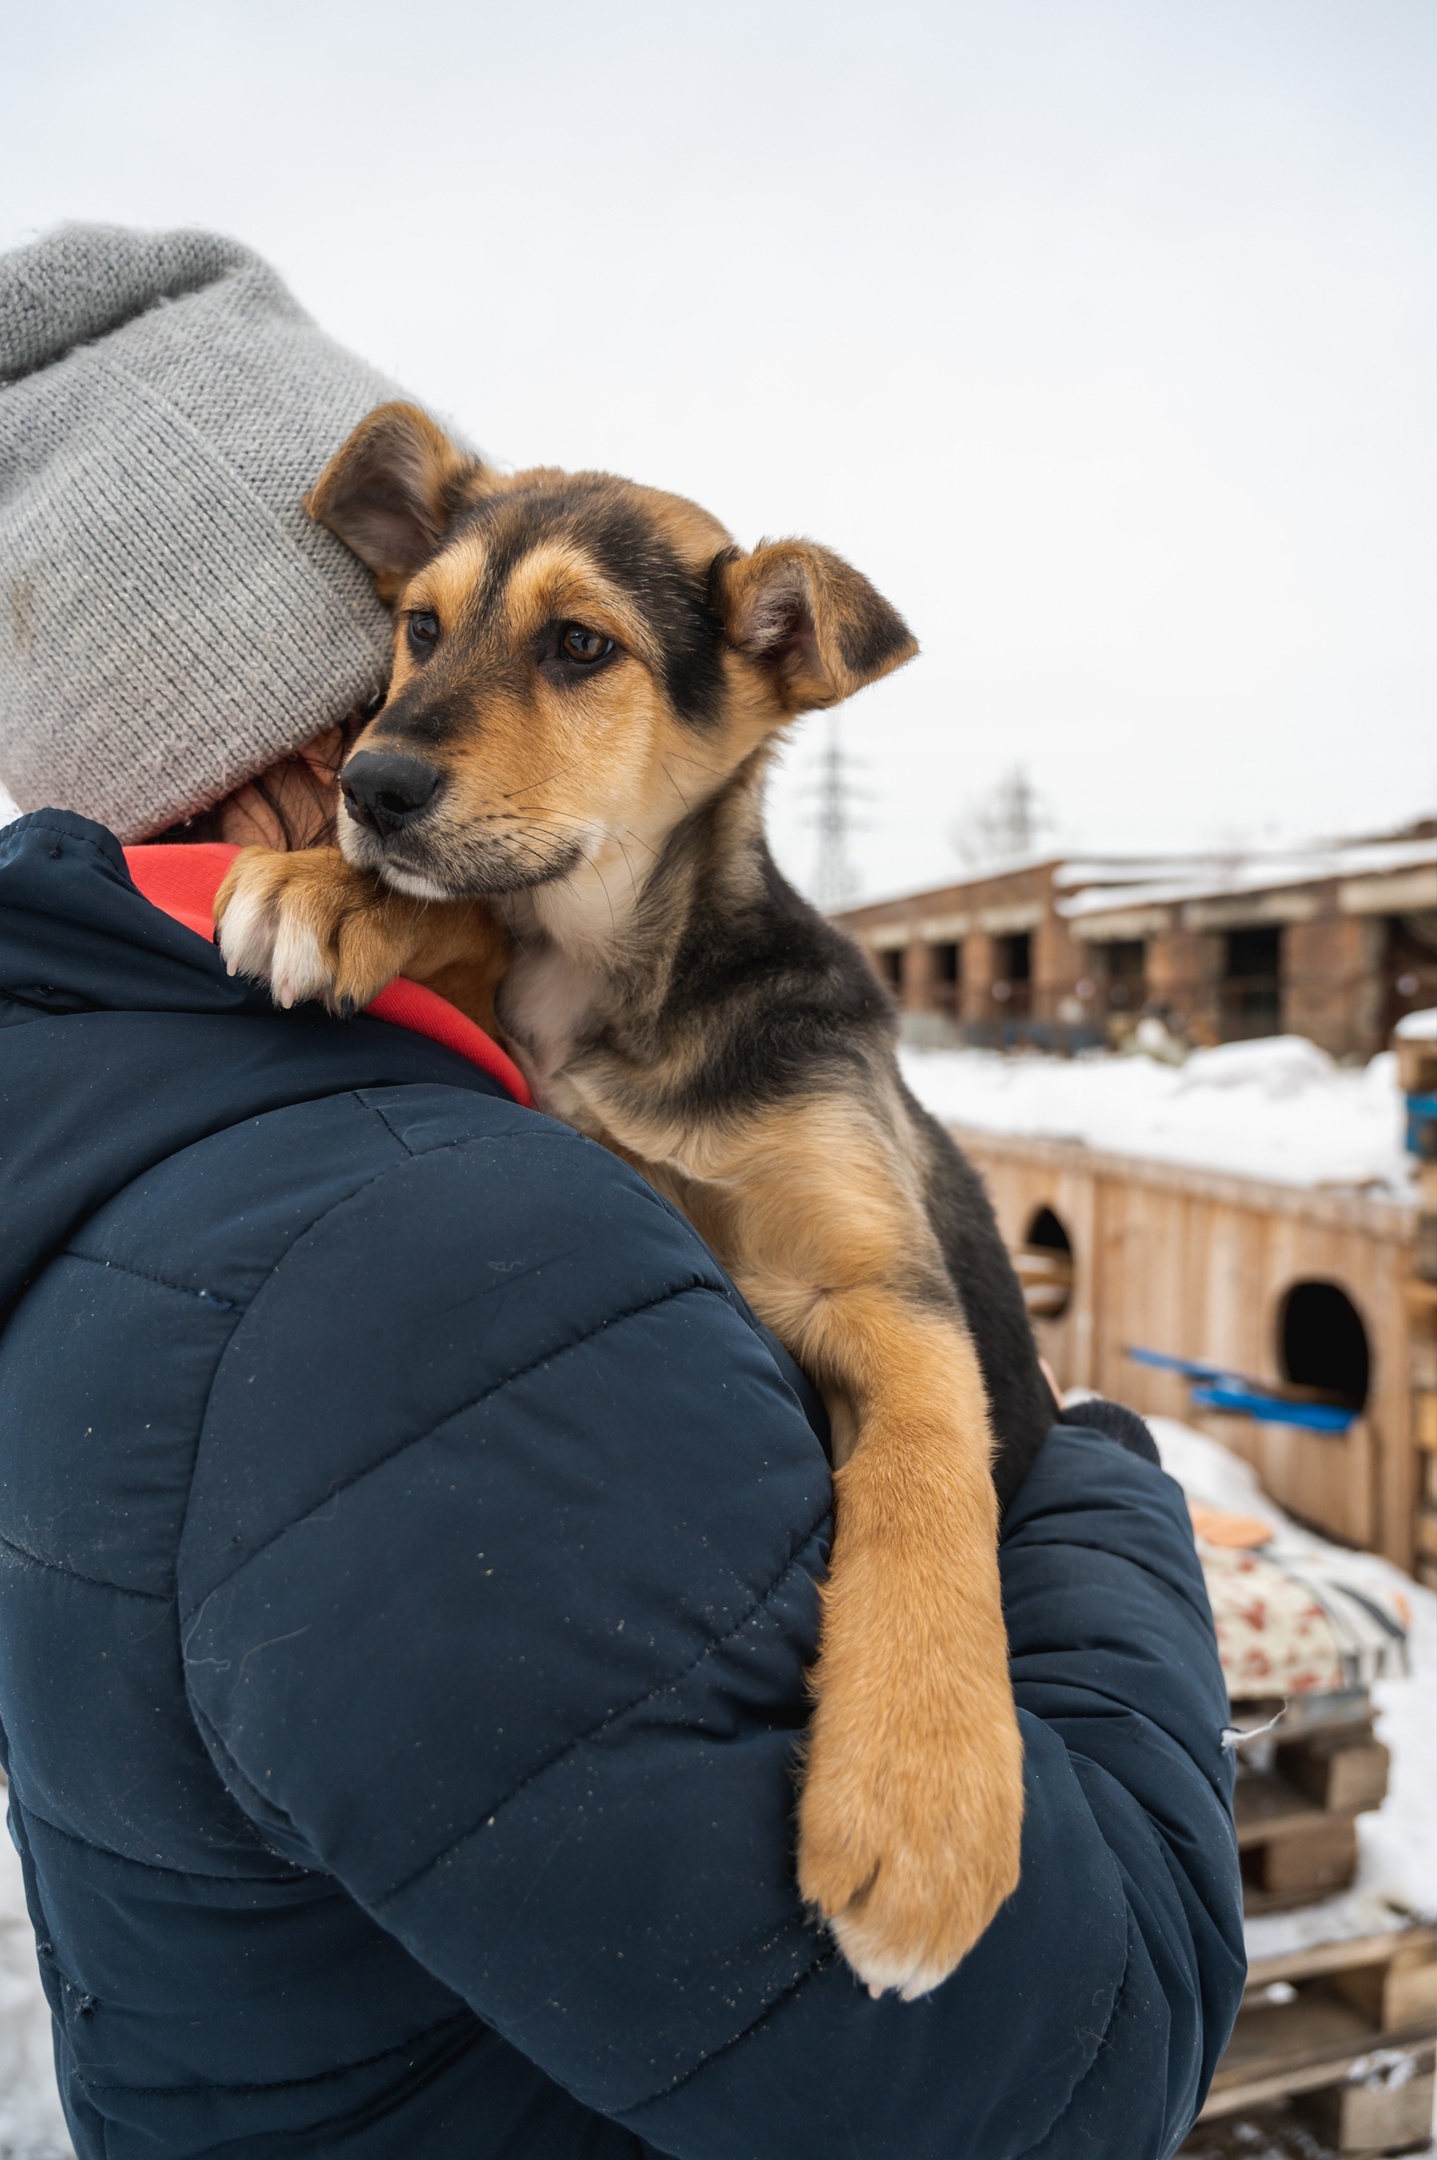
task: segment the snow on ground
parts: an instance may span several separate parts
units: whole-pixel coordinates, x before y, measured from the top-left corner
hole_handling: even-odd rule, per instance
[[[71,2160],[72,2151],[55,2087],[49,2010],[40,1986],[32,1932],[26,1910],[19,1859],[8,1835],[0,1835],[0,2160]]]
[[[1196,1051],[1176,1067],[1142,1055],[1094,1054],[1073,1059],[972,1050],[901,1050],[904,1077],[921,1102],[943,1121],[996,1132],[1081,1141],[1089,1147],[1311,1187],[1362,1187],[1403,1199],[1411,1192],[1412,1172],[1403,1147],[1404,1110],[1392,1054],[1383,1052],[1362,1069],[1344,1069],[1304,1037],[1281,1036]]]

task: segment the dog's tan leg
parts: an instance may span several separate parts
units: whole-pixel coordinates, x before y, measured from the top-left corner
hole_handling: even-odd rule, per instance
[[[214,908],[221,949],[230,971],[269,980],[277,1002],[284,1006],[319,997],[334,1011],[349,1012],[365,1007],[394,976],[403,974],[435,988],[492,1033],[494,1028],[493,995],[507,968],[510,948],[507,934],[479,901],[432,902],[409,899],[348,864],[338,849],[326,848],[283,853],[253,847],[240,853],[220,889]]]
[[[1008,1671],[997,1562],[997,1509],[989,1468],[991,1439],[981,1372],[920,1202],[901,1134],[857,1102],[783,1106],[751,1122],[742,1141],[719,1135],[689,1157],[693,1181],[677,1181],[672,1194],[720,1249],[749,1299],[820,1385],[837,1415],[836,1524],[799,1821],[799,1879],[804,1895],[825,1914],[849,1962],[875,1993],[893,1987],[910,1999],[928,1991],[956,1967],[1018,1883],[1023,1757]]]
[[[916,1313],[903,1299],[877,1288],[828,1297],[822,1322],[795,1346],[820,1371],[850,1359],[868,1368],[853,1390],[856,1445],[835,1476],[835,1535],[815,1684],[816,1703],[800,1810],[799,1875],[804,1894],[825,1913],[848,1960],[873,1989],[896,1988],[909,2000],[939,1984],[975,1942],[1018,1881],[1022,1803],[1022,1754],[1010,1684],[996,1560],[996,1504],[989,1472],[986,1406],[971,1344],[952,1324]]]

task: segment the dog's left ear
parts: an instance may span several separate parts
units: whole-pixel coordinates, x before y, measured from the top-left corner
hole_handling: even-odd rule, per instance
[[[484,491],[490,476],[480,461],[460,450],[420,408],[394,401],[370,411],[334,455],[303,503],[310,517],[333,532],[372,570],[380,597],[392,602],[420,565],[436,552],[453,518],[465,503]]]
[[[750,554],[728,553],[714,563],[714,600],[731,644],[772,675],[785,709],[794,713],[833,705],[906,662],[919,648],[903,619],[865,578],[834,552],[806,540],[763,543]]]

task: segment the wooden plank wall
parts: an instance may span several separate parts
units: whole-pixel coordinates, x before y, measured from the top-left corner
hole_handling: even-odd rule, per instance
[[[1252,1463],[1266,1487],[1287,1510],[1347,1543],[1381,1551],[1405,1569],[1412,1567],[1416,1477],[1405,1286],[1411,1270],[1415,1225],[1412,1210],[1359,1195],[1306,1190],[1100,1153],[1084,1146],[955,1129],[955,1136],[985,1177],[1009,1247],[1022,1247],[1035,1213],[1046,1205],[1062,1222],[1074,1250],[1075,1276],[1071,1303],[1062,1317],[1036,1323],[1042,1347],[1063,1386],[1088,1386],[1137,1408],[1198,1422]],[[1283,1293],[1304,1279],[1335,1282],[1347,1293],[1367,1330],[1372,1369],[1368,1409],[1344,1438],[1228,1417],[1195,1417],[1182,1380],[1130,1362],[1128,1344],[1226,1363],[1266,1381],[1281,1380],[1278,1322]]]

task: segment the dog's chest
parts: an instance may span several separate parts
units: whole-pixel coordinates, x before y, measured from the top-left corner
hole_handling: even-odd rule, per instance
[[[670,1120],[655,1115],[640,1063],[594,1044],[595,1027],[602,1016],[596,1009],[593,971],[552,946],[520,953],[501,991],[499,1014],[505,1033],[512,1038],[541,1109],[614,1150],[664,1189],[662,1170],[655,1168],[675,1147]]]
[[[591,984],[581,969],[558,949],[551,947],[532,954],[520,953],[501,988],[498,1015],[505,1030],[520,1048],[531,1082],[541,1097],[548,1093],[554,1079],[568,1059],[593,1005]]]

